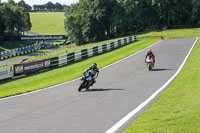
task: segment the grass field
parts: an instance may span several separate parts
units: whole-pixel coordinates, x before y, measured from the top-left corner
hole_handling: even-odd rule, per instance
[[[31,31],[39,33],[43,35],[65,35],[66,33],[64,26],[64,12],[31,12],[30,14],[32,26]]]
[[[71,65],[57,69],[56,69],[39,74],[31,76],[25,78],[17,79],[11,82],[7,81],[8,82],[0,82],[1,86],[0,87],[0,97],[4,97],[31,91],[39,89],[50,86],[67,81],[74,79],[81,76],[82,72],[94,62],[96,62],[100,68],[115,62],[144,48],[158,41],[158,39],[145,39],[147,40],[142,40],[128,45],[114,51],[103,54],[99,56],[93,57],[81,62]],[[104,59],[106,58],[107,60]]]
[[[142,38],[147,38],[158,37],[163,36],[165,38],[163,39],[176,38],[187,38],[196,37],[200,37],[200,28],[192,28],[188,29],[173,29],[161,31],[153,31],[152,33],[152,31],[144,33],[140,33],[139,37]]]

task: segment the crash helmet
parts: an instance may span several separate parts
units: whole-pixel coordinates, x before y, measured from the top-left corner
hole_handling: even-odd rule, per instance
[[[152,49],[148,49],[148,53],[152,53]]]
[[[93,63],[92,66],[93,70],[95,68],[97,68],[97,64],[95,63]]]

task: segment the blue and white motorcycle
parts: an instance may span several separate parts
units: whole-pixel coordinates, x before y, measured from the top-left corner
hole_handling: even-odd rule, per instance
[[[80,87],[79,85],[78,91],[80,91],[85,88],[87,90],[89,90],[90,86],[94,85],[93,84],[93,80],[90,72],[86,72],[84,73],[83,74],[81,80]]]

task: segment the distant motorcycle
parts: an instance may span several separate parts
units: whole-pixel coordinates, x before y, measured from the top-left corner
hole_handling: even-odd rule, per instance
[[[80,91],[85,88],[87,90],[89,90],[90,86],[92,86],[93,82],[92,77],[90,72],[87,72],[83,74],[81,80],[80,87],[79,85],[78,91]]]
[[[147,56],[146,60],[147,66],[150,72],[151,70],[152,72],[153,66],[153,58],[151,56]]]

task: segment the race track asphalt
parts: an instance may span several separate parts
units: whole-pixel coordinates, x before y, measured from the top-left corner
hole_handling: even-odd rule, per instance
[[[181,39],[169,39],[161,41],[151,47],[156,57],[156,64],[153,72],[148,70],[144,63],[144,58],[147,50],[144,50],[128,58],[101,70],[96,84],[88,91],[78,92],[77,90],[80,82],[78,79],[64,84],[30,94],[0,100],[0,132],[3,133],[104,133],[131,111],[150,96],[171,78],[180,66],[195,41],[195,38],[185,38]],[[137,117],[152,104],[153,100],[151,103],[124,125],[116,132],[121,132]]]

